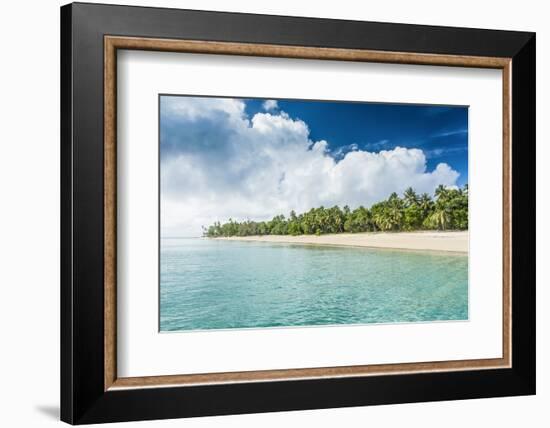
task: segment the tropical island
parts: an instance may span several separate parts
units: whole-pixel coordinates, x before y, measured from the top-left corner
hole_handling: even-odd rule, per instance
[[[458,189],[447,188],[441,185],[435,190],[435,201],[426,192],[419,196],[410,186],[404,193],[402,199],[394,192],[385,200],[372,205],[370,209],[360,206],[353,211],[346,205],[341,210],[339,206],[313,208],[307,212],[298,215],[292,210],[287,218],[283,215],[277,215],[272,220],[258,222],[249,220],[238,222],[231,219],[225,223],[217,222],[203,230],[203,237],[218,237],[278,235],[299,235],[374,232],[379,231],[468,230],[468,185]]]
[[[288,217],[279,214],[268,221],[254,221],[248,220],[241,222],[230,219],[225,223],[216,222],[203,230],[203,237],[239,240],[353,246],[467,252],[468,244],[468,185],[461,188],[449,188],[441,185],[436,188],[434,199],[427,192],[419,195],[412,188],[408,188],[401,197],[393,192],[386,200],[373,204],[369,209],[362,206],[352,210],[346,205],[342,209],[338,206],[313,208],[305,213],[297,214],[292,210]]]

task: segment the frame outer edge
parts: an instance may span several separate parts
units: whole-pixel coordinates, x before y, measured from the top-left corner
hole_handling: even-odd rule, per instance
[[[396,51],[394,44],[407,45],[403,52],[414,53],[432,53],[454,55],[509,58],[514,56],[529,39],[531,33],[522,31],[512,31],[489,29],[401,23],[366,21],[347,19],[317,18],[301,16],[277,15],[159,7],[128,6],[111,4],[73,3],[76,9],[86,15],[90,21],[109,19],[104,27],[131,27],[139,24],[140,30],[105,32],[112,35],[154,37],[159,33],[153,22],[158,19],[163,21],[162,38],[219,41],[242,43],[264,43],[260,40],[270,39],[270,44],[335,48],[376,50],[381,51]],[[112,20],[117,16],[124,17],[124,25],[117,26]],[[215,30],[206,29],[201,23],[208,20]],[[259,27],[253,31],[248,31],[252,20]],[[146,15],[151,16],[155,15],[153,20],[147,19]]]
[[[535,53],[533,33],[353,22],[281,17],[90,4],[79,3],[62,7],[61,16],[61,370],[61,415],[63,421],[71,423],[91,423],[305,409],[534,394],[535,388],[534,241],[535,237],[534,212]],[[96,183],[86,183],[85,178],[103,180],[97,165],[98,155],[95,149],[104,130],[96,131],[103,105],[98,68],[100,39],[106,34],[155,36],[167,38],[191,38],[235,42],[284,44],[281,40],[307,45],[324,26],[328,32],[314,43],[333,47],[374,46],[366,49],[385,50],[383,45],[410,46],[409,51],[466,54],[472,52],[484,55],[488,52],[498,57],[513,57],[513,135],[512,158],[516,172],[512,198],[522,213],[513,212],[513,223],[526,222],[525,226],[514,234],[513,262],[521,258],[520,269],[516,263],[513,278],[515,286],[513,311],[513,369],[487,370],[483,376],[475,371],[400,376],[383,381],[374,376],[368,385],[356,378],[332,380],[296,381],[291,388],[280,382],[207,387],[146,389],[134,391],[104,391],[104,366],[97,356],[104,353],[104,342],[97,332],[103,328],[103,310],[99,316],[97,310],[104,296],[95,289],[99,273],[84,268],[95,268],[100,260],[87,258],[97,256],[98,241],[82,226],[87,223],[103,242],[103,229],[92,216],[84,223],[83,205],[90,207],[94,215],[101,216],[92,203],[99,204]],[[349,41],[352,35],[363,30],[362,24],[369,28],[367,33],[380,30],[382,36],[391,32],[391,37],[369,39],[365,42]],[[420,41],[402,37],[405,32],[434,37],[422,40],[420,49],[413,49]],[[275,33],[274,22],[288,26],[289,33]],[[206,19],[222,25],[204,28]],[[300,32],[294,31],[299,23],[307,24]],[[351,32],[337,32],[349,24]],[[475,390],[471,388],[472,382],[480,382]],[[526,334],[520,343],[517,339],[519,334]],[[86,240],[90,244],[86,249],[82,242]],[[81,257],[73,264],[73,255]],[[438,34],[446,37],[439,43]]]
[[[60,247],[60,271],[61,281],[60,322],[61,326],[60,345],[60,420],[69,423],[74,423],[74,398],[73,329],[73,248],[72,244],[73,236],[73,217],[72,202],[73,184],[72,133],[73,85],[72,64],[73,60],[72,21],[72,4],[60,7],[60,21],[61,25],[60,40],[60,126],[61,133],[60,150],[60,163],[61,167],[60,182],[61,189],[60,198],[60,228],[61,232]]]
[[[512,253],[513,265],[512,278],[513,284],[512,312],[516,315],[512,321],[513,337],[512,350],[513,371],[519,378],[523,394],[536,394],[536,388],[536,182],[536,34],[531,32],[529,39],[512,59],[512,112],[512,169],[520,169],[522,173],[515,173],[512,185],[512,206],[521,207],[512,211],[512,236],[513,242]]]

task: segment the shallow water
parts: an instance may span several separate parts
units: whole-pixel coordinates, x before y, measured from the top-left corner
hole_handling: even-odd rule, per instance
[[[302,245],[244,242],[203,239],[161,238],[160,331],[166,331],[350,324],[410,322],[445,320],[466,320],[468,316],[468,257],[464,255]]]

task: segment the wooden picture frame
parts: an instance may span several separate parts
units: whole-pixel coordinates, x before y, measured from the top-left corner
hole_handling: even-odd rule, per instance
[[[535,35],[529,33],[360,22],[86,4],[74,4],[61,7],[61,24],[62,233],[61,354],[62,420],[73,424],[347,406],[529,394],[535,393],[535,113]],[[117,377],[116,364],[116,55],[117,49],[355,61],[502,69],[503,81],[503,288],[502,358],[452,361],[218,373],[131,378]]]

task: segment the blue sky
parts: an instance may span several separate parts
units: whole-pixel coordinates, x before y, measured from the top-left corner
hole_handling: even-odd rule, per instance
[[[433,169],[437,164],[444,162],[460,173],[457,185],[462,186],[468,182],[468,108],[460,106],[440,106],[405,104],[331,102],[326,101],[277,100],[278,109],[288,113],[291,117],[300,119],[309,125],[311,140],[328,140],[330,151],[335,158],[339,158],[353,148],[369,151],[391,150],[397,145],[402,147],[422,149],[426,156],[428,169]],[[245,99],[247,113],[251,116],[263,110],[264,99]]]
[[[362,205],[367,207],[386,198],[393,192],[400,194],[410,185],[419,193],[432,193],[438,185],[461,186],[467,182],[468,111],[466,107],[446,107],[365,103],[225,98],[161,95],[160,100],[160,142],[161,236],[200,236],[202,226],[229,219],[262,221],[293,210],[300,213],[319,206],[348,205],[353,209]]]

